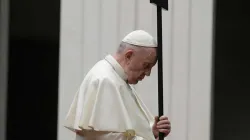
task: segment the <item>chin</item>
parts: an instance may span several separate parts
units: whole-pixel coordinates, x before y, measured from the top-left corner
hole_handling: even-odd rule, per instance
[[[134,85],[138,83],[138,79],[137,81],[130,81],[127,83]]]

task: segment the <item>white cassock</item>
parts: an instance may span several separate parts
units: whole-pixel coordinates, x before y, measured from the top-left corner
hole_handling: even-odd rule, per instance
[[[125,140],[129,139],[138,140],[155,140],[154,136],[152,132],[152,126],[154,122],[154,117],[149,111],[141,100],[132,86],[126,83],[126,76],[123,69],[117,61],[110,55],[109,55],[105,57],[105,59],[101,60],[88,72],[74,98],[73,102],[70,107],[69,111],[66,117],[65,127],[75,132],[75,130],[81,130],[83,137],[78,135],[75,137],[79,140]]]

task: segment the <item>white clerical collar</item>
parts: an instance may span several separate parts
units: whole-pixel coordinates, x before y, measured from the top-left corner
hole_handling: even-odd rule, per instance
[[[114,57],[110,55],[107,55],[105,58],[105,60],[109,62],[114,69],[121,78],[126,81],[127,80],[127,76],[124,70]]]

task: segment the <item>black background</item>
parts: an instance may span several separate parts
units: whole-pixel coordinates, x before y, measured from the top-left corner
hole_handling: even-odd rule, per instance
[[[214,77],[213,84],[214,88],[213,93],[214,98],[213,103],[213,125],[212,129],[213,135],[213,140],[250,140],[250,88],[250,59],[249,52],[250,42],[249,44],[250,38],[249,34],[250,32],[250,21],[249,2],[245,0],[217,0],[216,3],[215,23],[214,50]]]
[[[57,138],[57,121],[58,87],[58,72],[59,50],[60,0],[10,0],[9,41],[9,52],[8,97],[7,124],[7,140],[56,140]]]

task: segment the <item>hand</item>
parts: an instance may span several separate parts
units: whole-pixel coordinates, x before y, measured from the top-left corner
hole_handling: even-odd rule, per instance
[[[75,132],[77,135],[84,136],[83,131],[75,129]]]
[[[161,116],[159,121],[158,119],[158,116],[156,116],[155,119],[155,121],[152,127],[153,133],[156,139],[157,138],[158,140],[159,132],[166,134],[165,135],[165,137],[168,136],[169,132],[170,134],[171,129],[171,125],[169,119],[168,121],[168,117],[164,116]]]

